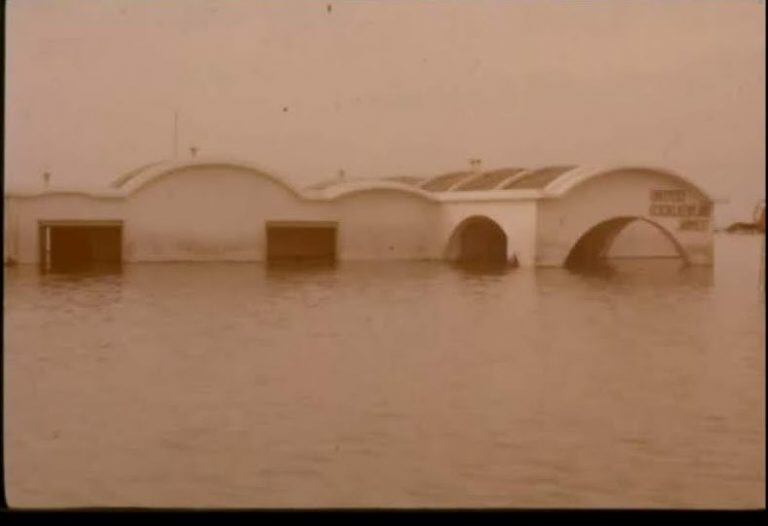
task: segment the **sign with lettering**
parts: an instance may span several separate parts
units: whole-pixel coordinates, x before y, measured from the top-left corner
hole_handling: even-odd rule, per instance
[[[679,227],[680,230],[695,231],[704,231],[708,229],[709,225],[709,219],[684,219],[686,218],[680,220]]]
[[[651,191],[649,215],[657,217],[680,218],[679,230],[706,230],[709,226],[709,219],[712,213],[712,207],[710,203],[684,189],[660,189]]]

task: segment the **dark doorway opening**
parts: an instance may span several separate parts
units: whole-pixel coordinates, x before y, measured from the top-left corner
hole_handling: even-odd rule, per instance
[[[507,238],[501,227],[492,220],[482,217],[476,217],[469,220],[462,226],[459,235],[459,248],[458,261],[462,263],[468,263],[502,265],[507,263]]]
[[[316,263],[327,264],[336,262],[337,242],[337,224],[333,222],[321,222],[303,221],[281,222],[274,221],[266,223],[267,252],[267,263]]]
[[[118,270],[122,261],[122,223],[111,221],[42,222],[39,227],[41,265],[44,271],[59,272],[72,272],[96,270]]]

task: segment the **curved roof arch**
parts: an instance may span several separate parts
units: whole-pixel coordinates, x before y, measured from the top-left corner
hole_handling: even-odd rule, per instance
[[[457,232],[470,224],[482,223],[497,228],[503,232],[504,230],[497,220],[490,215],[483,213],[483,211],[477,211],[466,216],[456,223],[452,231]]]
[[[523,168],[511,167],[506,167],[483,172],[471,178],[464,180],[450,189],[455,192],[496,190],[503,188],[507,182],[527,171]]]
[[[133,179],[151,168],[167,162],[168,161],[154,161],[133,169],[119,176],[112,181],[109,186],[112,188],[118,189],[128,183]]]
[[[121,175],[113,180],[107,189],[97,192],[83,190],[39,189],[30,191],[4,192],[10,196],[28,197],[58,193],[69,193],[102,198],[125,198],[167,175],[190,169],[206,167],[226,167],[231,169],[250,172],[256,176],[267,178],[296,197],[308,201],[330,201],[365,192],[394,192],[418,197],[431,202],[476,201],[482,193],[484,200],[492,198],[506,200],[521,199],[560,198],[575,188],[595,178],[629,171],[650,173],[671,178],[696,191],[713,203],[717,202],[710,193],[689,179],[671,170],[645,165],[605,166],[601,167],[565,165],[551,166],[535,169],[505,168],[479,173],[453,172],[430,178],[351,179],[331,181],[302,188],[297,187],[274,171],[239,159],[216,157],[153,162],[139,167]],[[439,188],[431,187],[429,183],[439,184]]]
[[[434,192],[449,191],[453,188],[465,182],[477,174],[470,171],[456,171],[433,176],[420,184],[420,187],[427,191]]]
[[[577,167],[562,174],[560,176],[548,183],[544,189],[544,193],[549,197],[561,197],[575,188],[588,181],[598,177],[609,176],[613,174],[630,171],[637,172],[647,172],[668,177],[694,189],[703,195],[708,200],[714,203],[714,198],[704,189],[689,179],[677,173],[667,169],[663,169],[651,166],[633,165],[632,166],[594,167],[583,166]]]
[[[436,197],[429,192],[409,184],[402,182],[390,180],[359,180],[340,183],[323,189],[322,196],[327,199],[332,200],[339,199],[356,194],[367,192],[379,192],[383,191],[398,192],[415,196],[431,201],[437,201]]]
[[[285,179],[271,171],[242,160],[226,158],[203,158],[194,160],[188,159],[176,161],[162,161],[149,164],[122,175],[113,181],[111,187],[116,189],[125,195],[133,194],[145,186],[167,175],[189,169],[208,167],[227,167],[251,172],[255,175],[268,178],[298,197],[305,197],[302,193]]]

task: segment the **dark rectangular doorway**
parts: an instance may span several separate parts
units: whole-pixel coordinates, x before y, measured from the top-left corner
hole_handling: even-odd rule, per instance
[[[122,262],[122,221],[48,221],[40,223],[39,228],[41,265],[44,271],[65,272],[92,270],[117,270]]]
[[[267,253],[267,261],[271,263],[278,262],[306,262],[333,263],[336,259],[337,231],[337,222],[291,221],[269,221],[266,225]]]

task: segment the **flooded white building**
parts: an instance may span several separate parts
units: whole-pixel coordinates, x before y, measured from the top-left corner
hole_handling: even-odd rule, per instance
[[[617,235],[631,222],[644,222],[656,228],[674,251],[689,264],[712,264],[713,200],[704,191],[680,175],[661,169],[642,167],[594,168],[571,166],[552,166],[535,169],[513,168],[483,170],[476,164],[467,170],[425,178],[343,179],[299,189],[278,175],[243,161],[199,158],[150,164],[118,177],[105,190],[91,192],[69,191],[52,187],[37,192],[5,191],[4,260],[39,265],[46,269],[84,261],[102,262],[336,260],[487,260],[524,266],[563,266],[589,262],[604,257]]]

